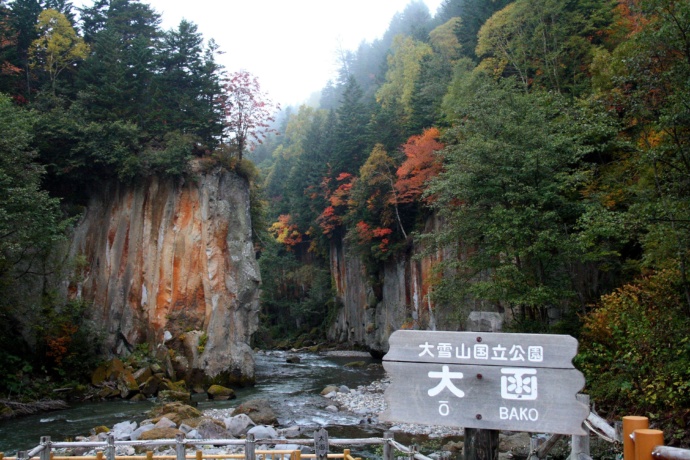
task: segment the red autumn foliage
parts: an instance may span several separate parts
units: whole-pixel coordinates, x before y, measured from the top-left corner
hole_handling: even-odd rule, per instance
[[[395,184],[398,203],[409,203],[419,200],[425,189],[425,185],[428,180],[439,174],[442,168],[442,162],[434,153],[445,146],[438,139],[440,134],[437,128],[429,128],[421,135],[410,137],[407,142],[402,148],[407,158],[397,171],[397,180]]]
[[[247,71],[241,70],[230,75],[224,86],[224,93],[221,100],[226,119],[225,124],[225,130],[231,137],[231,141],[236,145],[240,161],[245,148],[254,146],[262,143],[269,133],[277,131],[269,125],[275,120],[273,113],[281,109],[279,104],[275,104],[261,91],[258,79]]]
[[[317,220],[323,234],[328,236],[338,227],[342,225],[342,218],[346,212],[355,178],[352,174],[346,173],[342,173],[336,177],[338,182],[343,182],[331,194],[330,189],[330,178],[324,178],[322,182],[322,188],[326,198],[330,205],[326,207]]]

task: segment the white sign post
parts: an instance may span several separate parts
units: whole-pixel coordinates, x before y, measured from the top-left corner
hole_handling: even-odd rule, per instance
[[[577,351],[577,341],[570,336],[557,335],[399,330],[390,336],[390,350],[384,358],[384,367],[391,377],[391,384],[384,394],[389,408],[379,417],[385,421],[415,423],[484,429],[585,435],[582,424],[589,414],[589,408],[575,398],[584,385],[584,378],[571,362]]]

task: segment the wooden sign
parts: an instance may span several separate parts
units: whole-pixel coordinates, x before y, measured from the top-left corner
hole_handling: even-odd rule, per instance
[[[328,432],[323,428],[315,431],[314,434],[314,449],[317,460],[326,459],[329,451],[329,447]]]
[[[420,331],[395,331],[390,338],[390,351],[384,358],[384,367],[391,377],[391,383],[384,395],[389,407],[379,418],[384,421],[429,424],[485,429],[585,435],[582,425],[590,409],[575,398],[584,385],[584,376],[571,365],[577,350],[577,341],[570,336],[525,334]]]

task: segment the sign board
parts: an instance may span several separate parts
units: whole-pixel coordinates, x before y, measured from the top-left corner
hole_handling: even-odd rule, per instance
[[[586,382],[581,373],[573,367],[572,360],[577,352],[577,341],[571,336],[472,332],[414,331],[400,330],[390,336],[390,351],[384,358],[384,367],[392,379],[385,396],[389,408],[379,417],[383,421],[429,424],[486,429],[585,435],[582,424],[589,414],[589,408],[575,398]]]

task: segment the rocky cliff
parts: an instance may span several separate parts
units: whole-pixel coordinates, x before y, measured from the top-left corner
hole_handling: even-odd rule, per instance
[[[423,248],[411,244],[406,251],[393,255],[380,267],[380,271],[374,277],[366,272],[364,265],[357,256],[353,256],[344,241],[336,241],[331,244],[330,257],[331,271],[341,306],[334,323],[327,332],[330,340],[367,347],[374,355],[382,355],[388,351],[388,339],[391,333],[399,329],[446,330],[463,330],[467,325],[467,316],[471,310],[481,310],[481,306],[468,304],[463,306],[434,304],[430,298],[431,278],[436,275],[433,268],[438,262],[451,257],[457,257],[460,252],[457,247],[422,256]],[[444,223],[433,217],[427,221],[425,232],[432,232]]]
[[[254,381],[254,360],[249,344],[258,322],[258,300],[260,277],[251,239],[248,186],[246,181],[233,173],[219,169],[184,181],[154,178],[133,186],[105,185],[102,191],[90,200],[85,214],[75,230],[70,252],[78,272],[69,288],[69,295],[82,298],[92,306],[93,320],[103,333],[109,355],[125,355],[143,343],[171,365],[178,377],[193,384],[202,383],[245,384]]]

